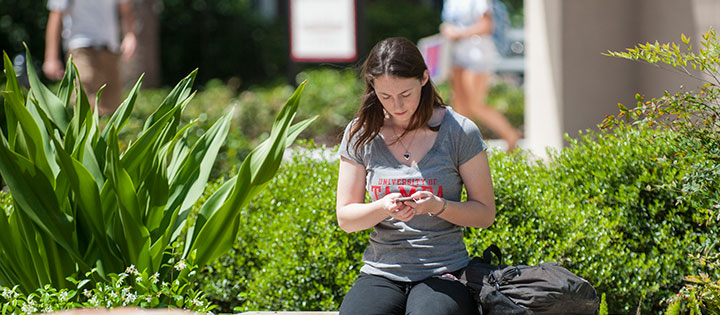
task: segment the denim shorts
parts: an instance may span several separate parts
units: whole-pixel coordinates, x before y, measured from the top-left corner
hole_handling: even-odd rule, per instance
[[[473,36],[460,39],[453,43],[452,54],[453,66],[477,72],[493,72],[499,59],[499,55],[492,39],[488,36]]]

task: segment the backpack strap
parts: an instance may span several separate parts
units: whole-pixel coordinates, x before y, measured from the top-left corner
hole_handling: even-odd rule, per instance
[[[497,265],[502,265],[502,255],[501,251],[497,245],[493,244],[489,246],[483,251],[482,262],[489,264],[492,264],[492,255],[494,254],[498,259],[498,261]]]

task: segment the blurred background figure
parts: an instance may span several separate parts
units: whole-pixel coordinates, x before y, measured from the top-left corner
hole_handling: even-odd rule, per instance
[[[78,69],[81,82],[88,95],[91,106],[95,107],[96,93],[103,84],[107,84],[102,94],[97,108],[99,115],[111,115],[120,104],[123,85],[120,78],[119,65],[119,58],[129,59],[134,54],[137,43],[133,27],[134,21],[131,1],[127,0],[49,0],[47,6],[50,12],[47,22],[43,71],[49,79],[58,80],[62,78],[64,71],[64,63],[61,58],[60,47],[61,41],[64,50],[73,57],[74,62]],[[120,41],[120,28],[122,28],[122,41]]]
[[[508,151],[514,150],[521,136],[521,132],[511,126],[507,119],[500,111],[487,105],[486,100],[488,94],[490,79],[497,63],[499,56],[492,38],[493,22],[491,0],[445,0],[442,13],[441,34],[452,41],[452,71],[451,75],[452,105],[457,112],[467,117],[480,122],[490,129],[506,142]]]

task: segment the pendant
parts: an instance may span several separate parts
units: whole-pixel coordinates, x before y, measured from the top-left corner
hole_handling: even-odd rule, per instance
[[[405,160],[409,160],[410,156],[410,153],[409,152],[405,152],[403,156],[405,159]]]

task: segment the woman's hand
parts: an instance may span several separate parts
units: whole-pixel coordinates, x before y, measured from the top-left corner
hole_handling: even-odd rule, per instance
[[[382,204],[383,208],[388,215],[398,220],[404,221],[406,222],[411,220],[416,214],[416,210],[405,203],[407,202],[397,201],[394,200],[403,196],[399,193],[392,193],[385,196],[381,199],[377,201]]]
[[[414,199],[410,201],[401,202],[405,205],[413,209],[416,215],[431,213],[436,213],[440,211],[443,206],[443,199],[439,197],[428,191],[420,191],[415,193],[411,196]]]
[[[45,75],[48,79],[55,80],[61,80],[64,75],[64,66],[62,62],[57,58],[47,58],[43,64],[42,68]]]
[[[463,35],[460,29],[454,25],[449,23],[442,23],[440,27],[440,31],[442,35],[443,36],[453,41],[457,40],[463,37]]]

